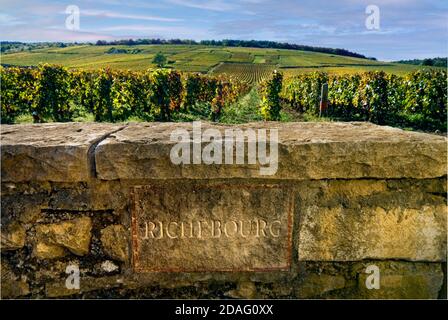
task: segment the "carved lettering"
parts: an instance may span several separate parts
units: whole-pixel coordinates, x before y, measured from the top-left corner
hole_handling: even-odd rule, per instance
[[[173,183],[158,183],[134,188],[132,212],[132,264],[134,272],[191,272],[214,271],[248,271],[289,270],[291,259],[292,241],[292,231],[294,200],[292,190],[282,185],[270,184],[255,185],[202,183],[187,181]]]
[[[166,235],[169,237],[167,238],[174,239],[179,237],[176,235],[172,235],[170,231],[170,227],[171,225],[175,225],[177,228],[177,222],[169,222],[166,231]]]
[[[144,222],[144,228],[141,239],[146,240],[153,239],[158,240],[166,238],[171,239],[181,239],[185,238],[185,232],[189,233],[189,238],[206,239],[214,238],[219,240],[223,235],[227,238],[241,237],[242,238],[255,237],[276,238],[280,236],[281,226],[281,221],[275,220],[271,222],[261,219],[253,220],[230,220],[223,222],[219,220],[203,221],[171,221],[167,222],[161,221],[148,221]]]
[[[214,221],[212,221],[212,238],[220,238],[221,236],[221,222],[218,220]]]

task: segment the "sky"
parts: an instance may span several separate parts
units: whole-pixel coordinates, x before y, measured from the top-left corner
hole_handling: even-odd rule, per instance
[[[80,0],[59,1],[49,0],[0,0],[0,40],[17,41],[39,41],[90,42],[128,38],[195,39],[193,40],[216,39],[267,40],[333,48],[342,48],[386,61],[405,59],[424,58],[448,55],[448,0],[442,0],[303,0],[136,0],[98,0],[94,1]],[[66,10],[71,4],[79,8],[79,30]],[[374,29],[366,27],[366,19],[373,20],[376,24]],[[369,5],[375,5],[379,11],[365,11]],[[70,22],[67,29],[66,19]]]

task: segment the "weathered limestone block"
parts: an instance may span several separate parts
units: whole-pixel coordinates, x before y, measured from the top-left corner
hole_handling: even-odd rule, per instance
[[[43,193],[31,194],[26,194],[18,193],[14,194],[2,195],[1,206],[2,223],[16,222],[20,222],[24,225],[28,224],[30,225],[34,224],[39,217],[41,212],[42,208],[45,208],[48,201],[48,194]]]
[[[123,126],[112,124],[104,124],[60,123],[50,124],[2,125],[1,144],[1,156],[2,160],[1,169],[2,178],[3,182],[36,181],[87,181],[90,176],[88,157],[89,148],[108,134],[121,128]]]
[[[49,244],[42,242],[37,242],[34,247],[33,251],[33,255],[39,259],[51,259],[63,257],[67,254],[67,252],[63,247],[56,245]]]
[[[49,198],[48,206],[47,207],[53,210],[81,210],[85,211],[90,210],[106,210],[110,209],[117,210],[126,207],[129,201],[128,189],[127,185],[118,181],[100,181],[93,179],[87,183],[53,183],[53,189]]]
[[[91,236],[92,222],[89,217],[81,217],[81,218],[50,224],[44,224],[36,226],[36,242],[34,248],[34,254],[37,258],[44,259],[54,258],[64,256],[66,252],[65,249],[66,249],[76,255],[83,256],[89,252]]]
[[[116,260],[124,262],[128,261],[129,255],[129,248],[128,250],[129,242],[129,238],[128,233],[124,227],[120,225],[114,225],[104,228],[101,232],[101,242],[104,250],[109,257]]]
[[[73,257],[73,256],[69,258],[67,256],[60,260],[56,259],[44,261],[40,261],[40,267],[37,267],[32,273],[33,283],[40,283],[39,290],[43,288],[43,284],[52,281],[57,281],[59,280],[64,283],[69,275],[66,271],[69,266],[80,266],[80,273],[85,272],[85,268],[80,265],[80,257]],[[56,248],[64,250],[64,254],[67,252],[62,248],[58,247]]]
[[[12,223],[12,224],[1,230],[1,251],[16,250],[22,248],[25,244],[26,232],[22,225],[16,223]]]
[[[28,295],[30,292],[29,286],[26,280],[22,277],[16,275],[7,264],[7,263],[2,260],[1,265],[0,271],[1,277],[1,299],[10,298],[15,298]]]
[[[186,129],[192,138],[192,125],[187,123],[173,125],[169,123],[133,124],[103,140],[96,149],[96,161],[98,177],[105,180],[126,179],[163,179],[186,178],[198,179],[227,178],[272,178],[305,180],[310,179],[320,179],[395,178],[431,178],[445,175],[447,162],[446,158],[447,146],[446,138],[434,135],[403,131],[399,129],[365,123],[256,123],[234,126],[202,124],[202,132],[210,128],[219,129],[224,137],[224,130],[229,128],[252,129],[269,129],[278,128],[279,144],[279,170],[273,175],[260,175],[259,165],[245,165],[173,165],[170,160],[170,151],[175,142],[170,142],[170,135],[174,129]],[[209,144],[203,141],[203,146]]]
[[[86,276],[81,276],[80,281],[80,285],[79,289],[71,289],[67,288],[65,284],[65,280],[47,283],[45,286],[45,293],[47,297],[52,298],[60,297],[83,294],[84,293],[96,290],[104,290],[111,289],[123,286],[123,281],[121,276],[111,276],[98,278]]]
[[[167,183],[163,185],[150,185],[142,187],[136,187],[133,194],[135,205],[132,211],[133,267],[136,272],[161,271],[193,272],[204,271],[234,271],[288,270],[292,262],[291,253],[293,202],[290,188],[276,184],[251,185],[239,184],[206,184],[185,182],[181,184]]]
[[[355,199],[359,197],[363,197],[370,196],[377,193],[384,192],[387,190],[387,184],[385,180],[376,180],[365,179],[361,180],[352,180],[348,181],[344,180],[331,180],[327,181],[323,187],[324,191],[328,194],[329,197],[344,197],[348,199]]]
[[[256,286],[253,282],[249,281],[242,281],[237,284],[237,288],[226,293],[226,295],[233,298],[242,299],[252,299],[256,298],[257,292]]]
[[[300,216],[308,207],[315,206],[325,208],[329,208],[341,206],[348,209],[359,209],[363,207],[380,207],[386,210],[390,210],[399,207],[415,209],[419,209],[423,206],[436,206],[447,203],[445,197],[446,193],[444,185],[448,184],[445,176],[435,179],[365,179],[347,180],[343,179],[329,180],[300,181],[295,183],[290,182],[294,187],[296,198],[296,203],[301,207],[297,209]]]
[[[335,290],[344,288],[346,284],[346,281],[344,277],[340,275],[314,274],[309,274],[300,284],[296,290],[296,296],[299,298],[310,298],[317,297],[328,292]]]
[[[2,177],[4,182],[13,181],[87,181],[95,167],[99,178],[107,180],[128,179],[219,178],[278,178],[302,180],[306,179],[365,178],[431,178],[446,175],[446,138],[422,133],[408,132],[393,128],[364,123],[255,123],[236,126],[225,126],[206,123],[202,124],[202,131],[212,128],[219,129],[223,134],[225,129],[233,128],[250,129],[279,129],[279,167],[277,173],[270,176],[260,175],[259,165],[186,165],[180,166],[172,164],[169,157],[171,148],[175,143],[170,140],[170,135],[174,129],[185,129],[191,133],[192,128],[191,124],[154,123],[132,124],[125,126],[110,124],[84,124],[80,123],[2,126]]]
[[[356,294],[356,298],[373,299],[437,299],[444,280],[444,276],[442,271],[441,264],[432,263],[426,264],[419,263],[415,264],[399,262],[390,262],[378,261],[374,263],[380,270],[380,289],[367,289],[366,282],[368,274],[360,273],[358,277],[358,291]]]
[[[358,209],[346,209],[342,207],[324,208],[316,206],[311,206],[304,211],[299,230],[298,250],[299,260],[306,261],[355,261],[365,259],[401,259],[415,261],[446,261],[447,209],[446,204],[436,206],[424,206],[419,209],[397,208],[385,211],[382,207],[365,207]]]

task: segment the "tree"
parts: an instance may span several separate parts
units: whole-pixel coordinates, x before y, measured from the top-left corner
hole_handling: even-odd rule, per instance
[[[167,58],[160,52],[156,54],[151,62],[157,65],[157,67],[161,68],[162,67],[166,64],[167,60]]]
[[[434,62],[432,59],[426,58],[428,59],[424,59],[422,62],[422,65],[425,66],[433,66]]]

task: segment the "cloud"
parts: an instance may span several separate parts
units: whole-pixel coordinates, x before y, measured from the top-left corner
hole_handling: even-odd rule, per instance
[[[2,30],[6,36],[1,36],[3,41],[29,41],[33,42],[46,41],[78,42],[94,42],[99,39],[108,40],[116,39],[116,36],[84,31],[71,31],[67,29],[50,27],[47,28],[37,29],[33,27],[27,27],[18,29],[9,27]],[[14,36],[7,36],[12,34]]]
[[[182,21],[182,19],[173,18],[169,18],[157,16],[148,15],[126,14],[108,11],[94,10],[88,10],[90,9],[85,10],[81,9],[80,12],[81,15],[98,17],[113,18],[121,19],[140,20],[158,21],[163,22],[175,22]]]
[[[100,28],[96,30],[102,33],[113,33],[113,34],[123,38],[127,38],[131,37],[132,32],[136,37],[142,37],[142,35],[148,38],[165,38],[169,39],[176,38],[181,38],[194,39],[198,40],[207,38],[208,32],[202,28],[188,27],[181,26],[139,25],[119,25],[113,26]]]
[[[422,56],[447,55],[446,36],[448,29],[448,2],[444,0],[340,0],[336,1],[326,0],[164,0],[155,1],[135,0],[78,0],[74,2],[81,10],[81,32],[71,32],[65,29],[65,6],[73,2],[65,2],[54,0],[24,0],[18,1],[0,0],[0,38],[4,40],[33,41],[41,40],[62,41],[92,41],[99,39],[134,37],[142,38],[147,37],[202,39],[221,39],[225,38],[270,40],[329,47],[339,47],[383,59],[409,58]],[[368,4],[379,5],[381,18],[381,30],[372,32],[366,29],[365,24],[366,15],[365,9]]]
[[[3,13],[0,13],[0,25],[3,26],[15,26],[19,25],[26,24],[25,22],[11,15]]]
[[[236,9],[237,7],[233,4],[228,1],[214,0],[209,1],[205,0],[206,1],[200,0],[201,1],[193,0],[166,0],[170,3],[176,5],[181,6],[198,9],[214,11],[230,11]]]

